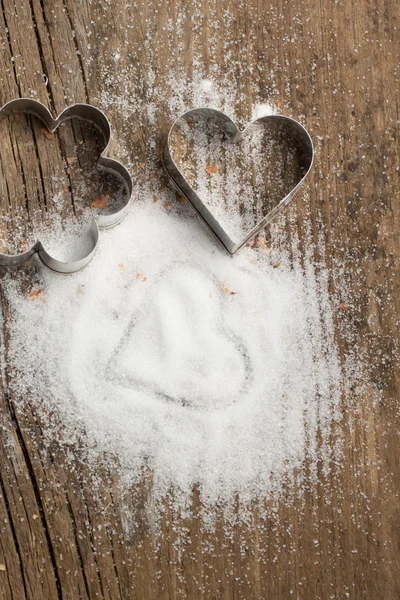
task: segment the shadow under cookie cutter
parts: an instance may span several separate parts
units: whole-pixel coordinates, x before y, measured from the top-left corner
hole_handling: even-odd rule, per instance
[[[101,153],[97,165],[97,170],[109,172],[121,180],[127,188],[127,201],[121,209],[111,214],[103,215],[93,215],[87,234],[91,238],[92,246],[90,252],[76,260],[67,262],[61,261],[53,257],[48,253],[39,239],[27,251],[14,255],[0,253],[0,267],[14,267],[23,266],[35,253],[44,265],[59,273],[71,273],[79,270],[88,264],[95,252],[99,238],[99,229],[112,227],[121,221],[128,212],[133,186],[132,179],[126,168],[119,162],[107,156],[111,138],[111,126],[104,113],[94,106],[86,104],[74,104],[64,109],[55,120],[45,105],[36,100],[25,98],[19,98],[9,102],[0,109],[0,121],[10,114],[19,113],[27,113],[38,117],[44,124],[50,133],[54,133],[63,122],[73,118],[78,118],[90,122],[98,128],[104,136],[105,148]]]
[[[292,118],[280,115],[268,115],[254,120],[243,130],[239,130],[233,121],[226,114],[211,108],[205,107],[190,110],[178,117],[170,128],[166,143],[164,148],[163,161],[166,171],[175,188],[186,198],[214,235],[229,253],[233,256],[240,249],[263,228],[273,220],[289,203],[294,197],[304,182],[312,166],[314,154],[314,147],[310,136],[305,128]],[[171,149],[171,140],[174,130],[180,122],[196,116],[203,116],[214,119],[229,137],[232,143],[238,143],[250,126],[256,123],[264,124],[273,122],[283,128],[297,144],[301,152],[301,168],[302,174],[301,178],[291,191],[249,231],[238,244],[233,241],[183,176],[174,160]]]

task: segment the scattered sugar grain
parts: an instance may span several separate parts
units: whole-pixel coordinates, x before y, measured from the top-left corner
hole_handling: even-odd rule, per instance
[[[258,104],[253,107],[252,118],[253,120],[257,119],[274,114],[278,112],[274,106],[268,103],[264,103],[266,104]]]
[[[23,408],[23,399],[28,396],[42,413],[43,434],[67,442],[76,437],[90,460],[118,461],[121,476],[126,485],[140,481],[145,466],[153,471],[153,496],[156,506],[173,488],[181,504],[189,503],[193,486],[198,484],[204,505],[233,501],[237,495],[245,503],[280,489],[284,479],[303,467],[309,448],[316,453],[317,436],[328,441],[340,398],[341,370],[329,313],[329,298],[326,280],[317,276],[311,259],[291,263],[283,248],[267,254],[258,248],[246,248],[233,260],[219,248],[199,221],[188,218],[188,212],[167,211],[149,195],[133,205],[130,215],[115,229],[102,232],[100,248],[89,267],[66,278],[43,269],[39,287],[45,289],[46,303],[30,302],[16,280],[5,278],[5,289],[13,314],[8,360],[13,368],[12,387]],[[280,269],[272,268],[279,257]]]

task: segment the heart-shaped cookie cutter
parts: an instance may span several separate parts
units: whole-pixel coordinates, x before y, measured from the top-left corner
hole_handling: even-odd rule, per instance
[[[0,120],[13,113],[27,113],[38,117],[44,124],[50,133],[54,133],[63,122],[73,118],[78,118],[90,122],[98,128],[104,137],[105,147],[101,153],[97,163],[97,169],[108,172],[121,180],[127,189],[127,199],[122,208],[112,214],[102,215],[94,215],[87,234],[91,239],[92,250],[79,259],[67,262],[61,261],[51,256],[46,250],[40,240],[36,241],[31,248],[24,252],[14,255],[0,253],[0,267],[15,267],[22,266],[36,253],[44,265],[55,271],[62,273],[71,273],[79,270],[86,266],[93,256],[99,240],[99,229],[112,227],[121,221],[128,211],[133,187],[131,176],[125,167],[119,162],[107,156],[111,138],[111,126],[105,114],[94,106],[87,104],[73,104],[64,109],[55,120],[45,105],[35,100],[27,98],[19,98],[10,101],[0,109]]]
[[[228,252],[233,255],[240,249],[263,228],[275,218],[290,202],[303,184],[312,166],[314,154],[314,147],[310,136],[307,131],[300,123],[289,117],[274,114],[261,117],[252,121],[242,132],[229,117],[220,111],[207,107],[188,110],[177,118],[170,129],[164,149],[163,161],[166,171],[174,186],[189,202],[215,236]],[[186,120],[192,116],[202,116],[214,119],[228,135],[232,143],[238,143],[250,126],[256,123],[264,124],[274,122],[286,130],[287,134],[291,137],[298,146],[301,152],[301,165],[302,177],[291,191],[249,231],[238,244],[233,241],[183,176],[174,160],[171,149],[171,140],[174,130],[182,120]]]

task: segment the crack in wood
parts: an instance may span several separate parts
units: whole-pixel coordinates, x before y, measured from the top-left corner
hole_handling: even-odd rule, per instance
[[[17,437],[27,469],[31,483],[46,539],[56,584],[58,596],[58,600],[63,600],[63,595],[57,565],[55,554],[47,521],[41,497],[40,490],[32,463],[16,413],[12,401],[9,390],[8,375],[6,371],[5,376],[5,381],[3,381],[3,390],[5,401],[11,415]],[[0,288],[0,323],[1,333],[0,338],[2,358],[7,363],[7,351],[5,341],[5,324],[3,316],[5,301],[2,290]]]
[[[48,71],[44,55],[43,48],[38,27],[33,4],[33,0],[29,0],[29,5],[31,10],[31,14],[36,41],[39,57],[41,63],[43,74],[47,76],[47,71]],[[47,93],[50,104],[51,110],[55,111],[56,107],[52,90],[52,84],[49,78],[48,79],[46,86]],[[47,28],[47,26],[43,7],[41,1],[40,4],[42,11],[43,20]],[[51,37],[49,33],[49,39],[51,45]]]
[[[32,115],[29,120],[30,122],[35,152],[40,175],[41,188],[43,196],[44,208],[47,213],[48,208],[48,204],[46,191],[44,179],[43,167],[40,158],[38,143],[36,131],[33,124],[33,120]],[[38,184],[37,188],[39,199],[40,197],[40,189]]]
[[[4,0],[0,0],[0,4],[6,31],[6,36],[11,55],[11,59],[13,67],[14,76],[15,82],[17,86],[19,95],[21,98],[21,89],[17,74],[14,54],[11,39],[5,7]]]
[[[14,524],[7,495],[4,484],[0,473],[0,490],[3,497],[10,526],[11,532],[19,562],[20,569],[21,575],[25,596],[27,599],[27,587],[23,565],[24,565],[20,546],[16,532],[16,528]]]
[[[88,86],[81,53],[76,36],[76,30],[73,24],[72,17],[68,7],[67,0],[63,0],[63,4],[65,8],[67,18],[69,22],[72,34],[74,45],[76,49],[76,53],[79,63],[80,70],[85,91],[86,102],[90,104]]]
[[[84,558],[83,558],[81,550],[77,531],[77,527],[71,504],[68,497],[67,492],[65,495],[66,503],[68,511],[71,521],[74,535],[74,539],[77,551],[79,561],[79,565],[82,573],[84,584],[87,596],[87,598],[90,598],[90,590],[89,585],[86,574]]]
[[[15,146],[15,149],[18,154],[18,161],[15,153],[14,148],[14,144],[11,142],[15,164],[19,164],[23,185],[25,204],[26,213],[26,218],[25,223],[29,222],[30,211],[29,200],[27,189],[27,181],[23,164],[19,149],[18,142]]]

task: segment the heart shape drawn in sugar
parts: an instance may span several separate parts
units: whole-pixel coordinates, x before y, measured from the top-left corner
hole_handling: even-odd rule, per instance
[[[26,113],[34,115],[41,120],[50,133],[54,133],[63,122],[75,118],[90,122],[101,132],[104,140],[104,148],[100,154],[96,167],[98,171],[106,171],[123,183],[126,194],[122,207],[108,214],[93,214],[87,233],[86,247],[84,255],[75,260],[67,261],[58,260],[49,253],[39,239],[27,250],[18,254],[6,254],[0,253],[0,267],[17,267],[25,264],[35,252],[40,259],[48,268],[61,273],[69,273],[74,272],[86,266],[94,254],[99,240],[99,229],[109,228],[117,224],[124,218],[128,211],[133,185],[131,177],[126,168],[118,161],[107,156],[111,139],[111,126],[104,113],[94,106],[87,104],[74,104],[64,109],[55,120],[45,105],[35,100],[28,98],[18,98],[7,103],[0,110],[0,120],[11,114],[18,113]]]
[[[198,108],[186,112],[177,119],[170,129],[163,157],[164,166],[174,186],[188,201],[228,252],[233,255],[285,208],[301,187],[312,166],[314,152],[312,140],[304,127],[296,121],[286,116],[270,115],[257,118],[241,132],[230,118],[221,112],[210,108]]]

